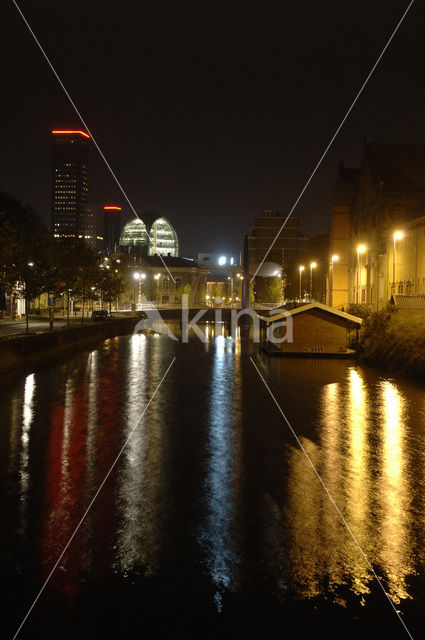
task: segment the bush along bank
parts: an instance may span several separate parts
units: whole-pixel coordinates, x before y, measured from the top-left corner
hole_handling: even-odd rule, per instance
[[[382,367],[389,371],[400,374],[425,379],[425,314],[401,314],[397,312],[380,311],[368,315],[364,320],[359,347],[361,357],[365,360]]]

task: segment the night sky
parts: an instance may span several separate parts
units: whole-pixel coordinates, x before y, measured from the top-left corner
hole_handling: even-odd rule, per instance
[[[289,210],[407,5],[408,1],[354,0],[240,2],[205,0],[99,1],[20,0],[20,5],[140,216],[148,209],[168,217],[177,230],[183,256],[203,251],[239,253],[243,235],[263,209]],[[34,206],[47,223],[50,219],[51,153],[50,129],[82,126],[11,1],[2,0],[0,12],[1,36],[2,126],[0,152],[0,189]],[[416,2],[296,211],[307,234],[327,231],[333,182],[340,159],[356,167],[359,162],[364,138],[425,142],[424,2]],[[90,170],[90,201],[123,203],[123,198],[93,147]]]

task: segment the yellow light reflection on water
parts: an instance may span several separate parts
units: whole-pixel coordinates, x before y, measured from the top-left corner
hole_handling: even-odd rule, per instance
[[[409,536],[409,508],[410,504],[406,464],[407,455],[404,431],[404,417],[406,413],[406,402],[394,383],[384,380],[380,385],[382,428],[382,460],[381,475],[379,484],[380,510],[380,522],[379,531],[380,543],[378,553],[380,563],[385,571],[389,594],[393,601],[397,603],[402,599],[409,597],[406,584],[406,576],[413,572]]]
[[[348,378],[348,414],[347,418],[348,438],[348,461],[346,479],[346,517],[350,527],[361,547],[366,551],[370,538],[370,496],[371,486],[368,469],[371,461],[367,438],[370,426],[370,406],[366,386],[359,372],[354,368],[350,368]],[[370,592],[368,585],[371,578],[370,572],[360,552],[352,540],[348,539],[349,545],[346,552],[351,554],[348,559],[351,566],[353,584],[352,587],[355,593],[365,594]]]

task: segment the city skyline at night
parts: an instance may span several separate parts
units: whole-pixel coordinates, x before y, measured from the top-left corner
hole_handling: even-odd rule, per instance
[[[0,507],[3,516],[0,613],[1,637],[82,640],[274,640],[281,638],[344,640],[420,640],[425,622],[425,412],[425,91],[423,82],[425,3],[412,0],[243,1],[225,0],[42,1],[4,0],[1,7],[3,88],[0,175]]]

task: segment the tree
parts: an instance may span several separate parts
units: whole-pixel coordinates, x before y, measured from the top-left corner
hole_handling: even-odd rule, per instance
[[[91,295],[91,287],[96,285],[99,277],[99,267],[96,254],[93,249],[88,246],[84,243],[80,244],[78,252],[78,264],[75,269],[74,276],[74,282],[73,289],[76,295],[80,298],[82,307],[81,312],[81,322],[83,325],[84,319],[84,306],[85,302]]]
[[[102,299],[109,303],[109,311],[111,311],[111,303],[116,300],[125,289],[124,282],[122,277],[118,270],[113,268],[102,267],[98,269],[97,285],[102,294]]]
[[[269,304],[276,303],[280,303],[281,299],[281,279],[277,277],[266,277],[256,276],[254,289],[255,295],[255,302]]]
[[[29,302],[46,291],[46,287],[56,278],[54,261],[53,238],[34,211],[29,207],[23,205],[10,196],[4,193],[0,193],[0,262],[2,270],[1,285],[3,291],[12,297],[12,309],[14,304],[13,297],[20,296],[25,297],[26,321],[26,331],[28,332]]]

